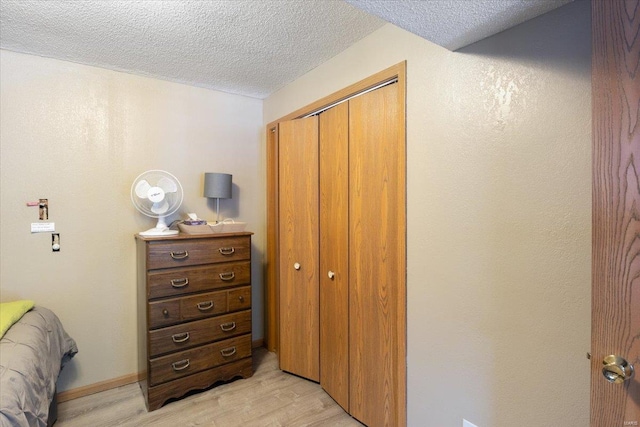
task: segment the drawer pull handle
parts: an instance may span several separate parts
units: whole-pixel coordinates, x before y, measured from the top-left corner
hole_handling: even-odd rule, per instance
[[[231,255],[235,253],[235,248],[233,247],[229,247],[231,248],[219,248],[219,252],[223,255]]]
[[[188,251],[183,251],[175,252],[171,251],[170,255],[172,258],[177,260],[184,259],[188,258],[189,254]]]
[[[234,330],[236,327],[236,323],[234,322],[229,322],[227,323],[221,324],[220,326],[221,330],[226,332]]]
[[[234,279],[235,277],[235,273],[233,272],[228,272],[224,273],[220,273],[219,276],[221,280],[225,281],[229,281]]]
[[[171,282],[171,286],[175,288],[181,288],[187,286],[189,282],[188,278],[182,278],[180,279],[172,279]]]
[[[190,363],[189,359],[186,359],[172,363],[172,367],[174,371],[180,371],[188,368],[190,364]]]
[[[244,298],[242,295],[238,297],[238,298],[240,302],[244,302]]]
[[[162,314],[166,317],[170,316],[169,315],[169,311],[167,309],[163,309]]]
[[[228,357],[233,356],[236,352],[236,347],[231,347],[229,348],[223,349],[219,352],[223,355],[221,356]]]
[[[181,333],[172,335],[172,339],[174,343],[181,343],[186,341],[189,340],[190,336],[188,332],[184,332],[186,333]]]
[[[203,302],[197,303],[197,306],[198,310],[202,311],[206,311],[211,309],[214,305],[213,301],[206,301],[208,302]]]

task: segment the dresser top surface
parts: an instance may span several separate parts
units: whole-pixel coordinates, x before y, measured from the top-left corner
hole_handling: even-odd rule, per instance
[[[194,234],[180,233],[176,235],[170,236],[156,236],[152,237],[148,236],[142,236],[138,234],[135,234],[135,239],[143,241],[168,241],[191,240],[200,239],[223,238],[227,237],[250,236],[254,234],[251,232],[236,232],[232,233],[218,233]]]

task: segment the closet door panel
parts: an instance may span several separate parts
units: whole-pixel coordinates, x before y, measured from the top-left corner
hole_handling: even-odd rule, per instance
[[[392,84],[350,100],[349,123],[350,199],[349,243],[350,317],[350,409],[353,416],[369,426],[395,426],[404,424],[405,377],[406,373],[405,329],[404,325],[406,297],[405,290],[405,177],[404,108],[398,97],[397,84]]]
[[[335,401],[347,411],[349,407],[349,372],[348,347],[349,343],[348,328],[349,275],[348,266],[348,199],[349,195],[348,180],[348,103],[342,103],[320,114],[320,296],[320,384]]]
[[[318,282],[319,256],[318,236],[319,230],[318,215],[319,195],[318,182],[319,178],[318,159],[318,117],[304,119],[279,123],[279,153],[278,157],[279,173],[279,268],[280,332],[280,369],[319,382],[319,286]]]

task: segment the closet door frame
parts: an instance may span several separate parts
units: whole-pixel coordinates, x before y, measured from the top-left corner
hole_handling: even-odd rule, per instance
[[[301,118],[388,82],[397,80],[398,90],[398,106],[401,110],[406,121],[406,61],[397,64],[297,110],[267,125],[266,129],[267,185],[267,246],[265,280],[266,284],[265,331],[265,346],[271,351],[279,352],[278,332],[279,328],[278,283],[278,209],[277,205],[278,195],[278,122]],[[398,408],[402,408],[399,412],[397,422],[398,426],[406,425],[406,274],[405,280],[399,284],[398,294],[402,296],[398,301],[397,311],[398,315],[396,329],[399,335],[398,364],[397,368],[399,373],[398,396],[395,396]],[[406,250],[403,256],[403,265],[398,268],[406,270]],[[401,126],[402,140],[406,141],[405,126]],[[404,178],[406,190],[406,165],[404,165]],[[406,216],[403,225],[406,240]]]

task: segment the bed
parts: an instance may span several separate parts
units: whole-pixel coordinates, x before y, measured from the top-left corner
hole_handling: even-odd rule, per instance
[[[62,368],[78,351],[75,341],[67,334],[57,316],[50,310],[40,306],[34,306],[10,326],[0,341],[0,427],[29,426],[51,426],[57,418],[57,413],[55,397],[58,374]]]

